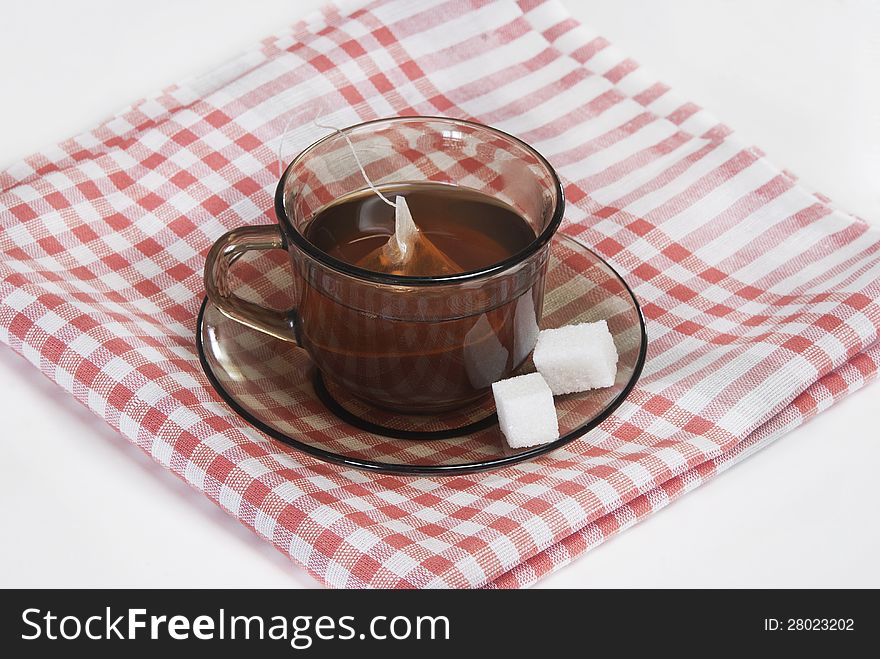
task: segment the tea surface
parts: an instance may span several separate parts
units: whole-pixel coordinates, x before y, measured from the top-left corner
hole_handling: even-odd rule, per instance
[[[531,225],[511,208],[478,192],[437,183],[420,183],[385,186],[380,189],[390,200],[399,195],[405,197],[421,239],[427,241],[429,249],[413,249],[413,258],[394,274],[417,276],[448,274],[436,271],[440,259],[425,257],[434,253],[434,248],[442,254],[444,263],[454,262],[456,272],[467,272],[482,269],[503,261],[526,248],[536,237]],[[306,237],[321,250],[337,259],[356,266],[373,269],[367,265],[376,261],[370,257],[394,235],[394,210],[369,190],[342,198],[316,215],[305,231]]]

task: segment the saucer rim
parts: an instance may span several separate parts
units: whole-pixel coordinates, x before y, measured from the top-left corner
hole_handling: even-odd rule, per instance
[[[209,301],[206,296],[202,301],[197,318],[195,330],[196,346],[200,364],[212,388],[229,407],[246,422],[267,435],[285,445],[324,461],[370,472],[409,476],[451,476],[493,470],[530,460],[558,449],[585,435],[607,419],[627,398],[640,378],[646,360],[648,339],[643,311],[633,290],[613,266],[575,237],[557,231],[554,240],[561,239],[572,243],[580,250],[584,250],[607,267],[621,283],[632,301],[638,316],[640,333],[640,348],[631,377],[618,394],[600,413],[581,426],[567,433],[551,443],[537,446],[517,454],[487,460],[451,465],[416,465],[401,463],[388,463],[365,459],[354,458],[318,448],[285,434],[263,422],[246,409],[230,394],[226,391],[213,372],[207,360],[203,339],[204,329],[204,317]]]

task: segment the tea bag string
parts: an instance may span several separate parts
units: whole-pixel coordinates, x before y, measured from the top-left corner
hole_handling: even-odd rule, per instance
[[[344,138],[352,154],[365,182],[371,191],[375,193],[384,203],[396,209],[396,203],[390,200],[373,184],[366,171],[348,134],[335,126],[320,123],[317,119],[323,115],[324,108],[323,103],[321,103],[311,123],[317,127],[334,131]],[[291,116],[286,123],[278,147],[278,161],[279,179],[283,173],[283,147],[291,125],[295,119],[299,117],[302,113]]]
[[[321,123],[317,120],[324,115],[324,105],[320,100],[316,114],[311,122],[315,127],[333,130],[344,138],[365,182],[369,188],[381,201],[394,209],[395,221],[395,228],[391,238],[382,249],[389,260],[401,264],[406,257],[419,230],[415,224],[404,197],[398,195],[393,202],[385,196],[375,185],[370,178],[352,142],[347,133],[335,126]],[[278,155],[279,179],[283,173],[283,146],[293,120],[303,115],[301,113],[289,117],[279,142]]]

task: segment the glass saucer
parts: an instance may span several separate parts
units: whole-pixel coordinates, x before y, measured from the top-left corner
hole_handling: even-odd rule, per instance
[[[375,408],[324,383],[304,350],[229,320],[205,299],[197,321],[196,340],[203,369],[218,394],[242,418],[277,441],[321,459],[371,471],[419,475],[455,474],[498,468],[548,453],[584,435],[608,417],[629,394],[641,373],[647,346],[644,322],[639,306],[627,284],[604,260],[572,238],[558,233],[552,244],[546,282],[542,329],[606,319],[620,356],[616,383],[613,387],[555,397],[561,438],[547,445],[515,450],[507,446],[498,426],[491,395],[465,409],[434,416],[403,415]],[[250,279],[242,287],[254,301],[278,308],[291,308],[287,258],[271,257],[268,251],[250,259],[242,270]],[[519,372],[532,372],[535,368],[529,359]]]

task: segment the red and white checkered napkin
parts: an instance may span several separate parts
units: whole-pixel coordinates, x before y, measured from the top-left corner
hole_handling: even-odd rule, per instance
[[[100,126],[0,172],[0,338],[148,453],[330,586],[526,586],[719,472],[876,376],[880,356],[880,233],[805,188],[734,137],[708,113],[675,95],[551,2],[377,2],[327,9],[218,69],[133,106]],[[650,349],[643,377],[626,403],[597,430],[547,457],[492,473],[436,479],[374,475],[320,462],[270,440],[241,421],[211,390],[199,366],[193,339],[205,252],[223,231],[243,224],[273,222],[274,150],[290,112],[309,107],[318,98],[332,110],[324,121],[339,125],[396,114],[438,114],[475,119],[518,135],[548,156],[566,182],[568,209],[564,232],[577,236],[612,262],[634,287],[647,315]],[[288,143],[305,147],[319,132],[304,126],[294,131]]]

